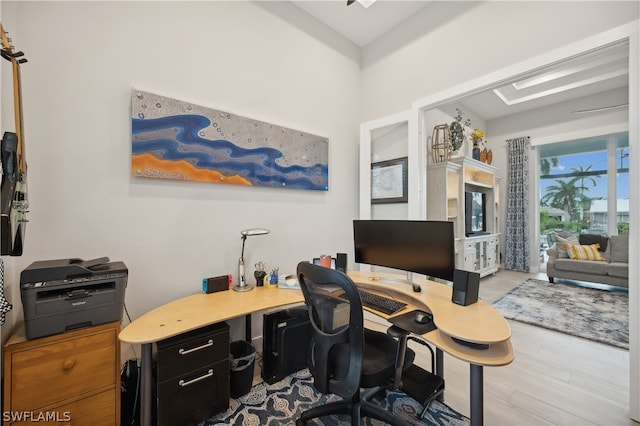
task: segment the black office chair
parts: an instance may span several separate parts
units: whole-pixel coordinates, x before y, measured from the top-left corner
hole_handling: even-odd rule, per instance
[[[392,425],[409,425],[409,423],[370,401],[377,394],[393,387],[400,387],[399,381],[403,368],[413,363],[415,352],[406,346],[407,334],[394,326],[391,331],[399,334],[399,340],[387,334],[364,328],[362,304],[356,286],[348,276],[340,271],[319,266],[306,262],[300,262],[297,268],[297,276],[307,304],[312,325],[313,338],[310,346],[308,366],[314,378],[314,387],[324,394],[333,393],[345,399],[306,410],[297,421],[297,425],[304,425],[310,419],[333,414],[350,414],[352,425],[360,425],[361,417],[372,417]],[[365,394],[360,394],[360,388],[371,389]]]

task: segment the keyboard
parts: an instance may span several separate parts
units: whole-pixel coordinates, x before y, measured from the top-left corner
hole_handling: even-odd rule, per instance
[[[385,314],[387,315],[391,315],[397,312],[407,306],[407,303],[401,302],[391,298],[368,292],[362,289],[358,289],[362,301],[362,305]]]

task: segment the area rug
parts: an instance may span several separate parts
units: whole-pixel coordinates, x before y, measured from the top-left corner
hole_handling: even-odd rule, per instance
[[[237,399],[230,399],[230,406],[228,410],[206,420],[199,426],[230,425],[274,426],[287,425],[294,425],[301,413],[309,408],[340,399],[337,395],[324,395],[316,391],[313,385],[313,378],[306,368],[271,385],[263,383],[254,386],[248,394]],[[389,391],[384,400],[378,402],[382,406],[414,425],[429,425],[448,426],[469,425],[469,419],[439,401],[432,402],[422,419],[417,418],[422,411],[422,405],[402,392],[398,391]],[[308,425],[337,426],[350,424],[349,416],[327,416],[307,422]],[[374,419],[364,418],[363,424],[373,426],[385,424]]]
[[[493,306],[501,312],[505,318],[554,330],[626,349],[629,345],[629,333],[628,320],[629,316],[628,293],[624,291],[611,291],[560,283],[550,283],[544,280],[528,279],[494,302]]]

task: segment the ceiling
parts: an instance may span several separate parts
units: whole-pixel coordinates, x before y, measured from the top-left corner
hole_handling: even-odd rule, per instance
[[[400,0],[378,0],[367,9],[357,2],[347,6],[347,0],[291,0],[292,3],[343,36],[362,48],[402,22],[416,12],[428,5],[431,1],[421,0],[406,1]]]
[[[628,45],[617,45],[573,59],[564,62],[503,86],[465,97],[460,101],[464,106],[480,115],[483,119],[488,120],[572,100],[586,96],[621,88],[628,88]],[[347,0],[291,0],[292,3],[327,26],[362,48],[380,37],[429,4],[431,0],[378,0],[367,9],[357,2],[347,6]],[[625,106],[626,99],[613,102],[609,101],[605,104],[592,106],[584,109],[594,109]]]

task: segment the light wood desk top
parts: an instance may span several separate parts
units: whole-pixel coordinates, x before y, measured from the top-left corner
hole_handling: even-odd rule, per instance
[[[422,336],[425,340],[453,356],[473,364],[489,366],[507,365],[514,359],[514,352],[510,339],[511,331],[508,323],[501,314],[490,305],[481,300],[469,306],[460,306],[451,302],[451,290],[449,286],[422,279],[415,279],[422,287],[422,293],[413,292],[409,283],[400,283],[401,275],[380,273],[352,272],[347,273],[357,285],[395,297],[409,304],[399,315],[414,309],[424,309],[432,312],[437,329]],[[153,343],[214,323],[269,309],[304,302],[301,290],[257,287],[248,292],[224,291],[210,294],[198,293],[170,302],[143,315],[124,328],[119,335],[121,341],[136,344]],[[481,350],[469,348],[453,341],[451,336],[475,343],[490,343],[489,349]],[[378,312],[373,313],[384,318],[389,318]],[[370,277],[380,277],[372,281]]]
[[[352,271],[348,274],[359,287],[369,290],[381,289],[380,294],[391,296],[410,304],[395,315],[400,315],[414,309],[431,311],[437,329],[422,336],[425,340],[455,357],[473,364],[491,366],[507,365],[513,361],[515,353],[510,340],[511,334],[510,326],[503,316],[489,304],[481,300],[468,306],[461,306],[451,302],[452,288],[446,285],[414,276],[414,282],[421,285],[422,291],[418,293],[413,291],[411,286],[401,275],[386,273],[377,273]],[[452,337],[476,343],[489,343],[490,348],[482,350],[470,348],[453,341]],[[371,277],[380,278],[372,281]],[[376,315],[383,316],[382,314],[375,312]]]
[[[250,291],[240,292],[229,290],[209,294],[199,293],[187,296],[168,303],[152,310],[137,318],[123,329],[119,336],[121,341],[136,344],[154,343],[204,326],[272,308],[303,302],[304,298],[301,290],[257,287]]]

